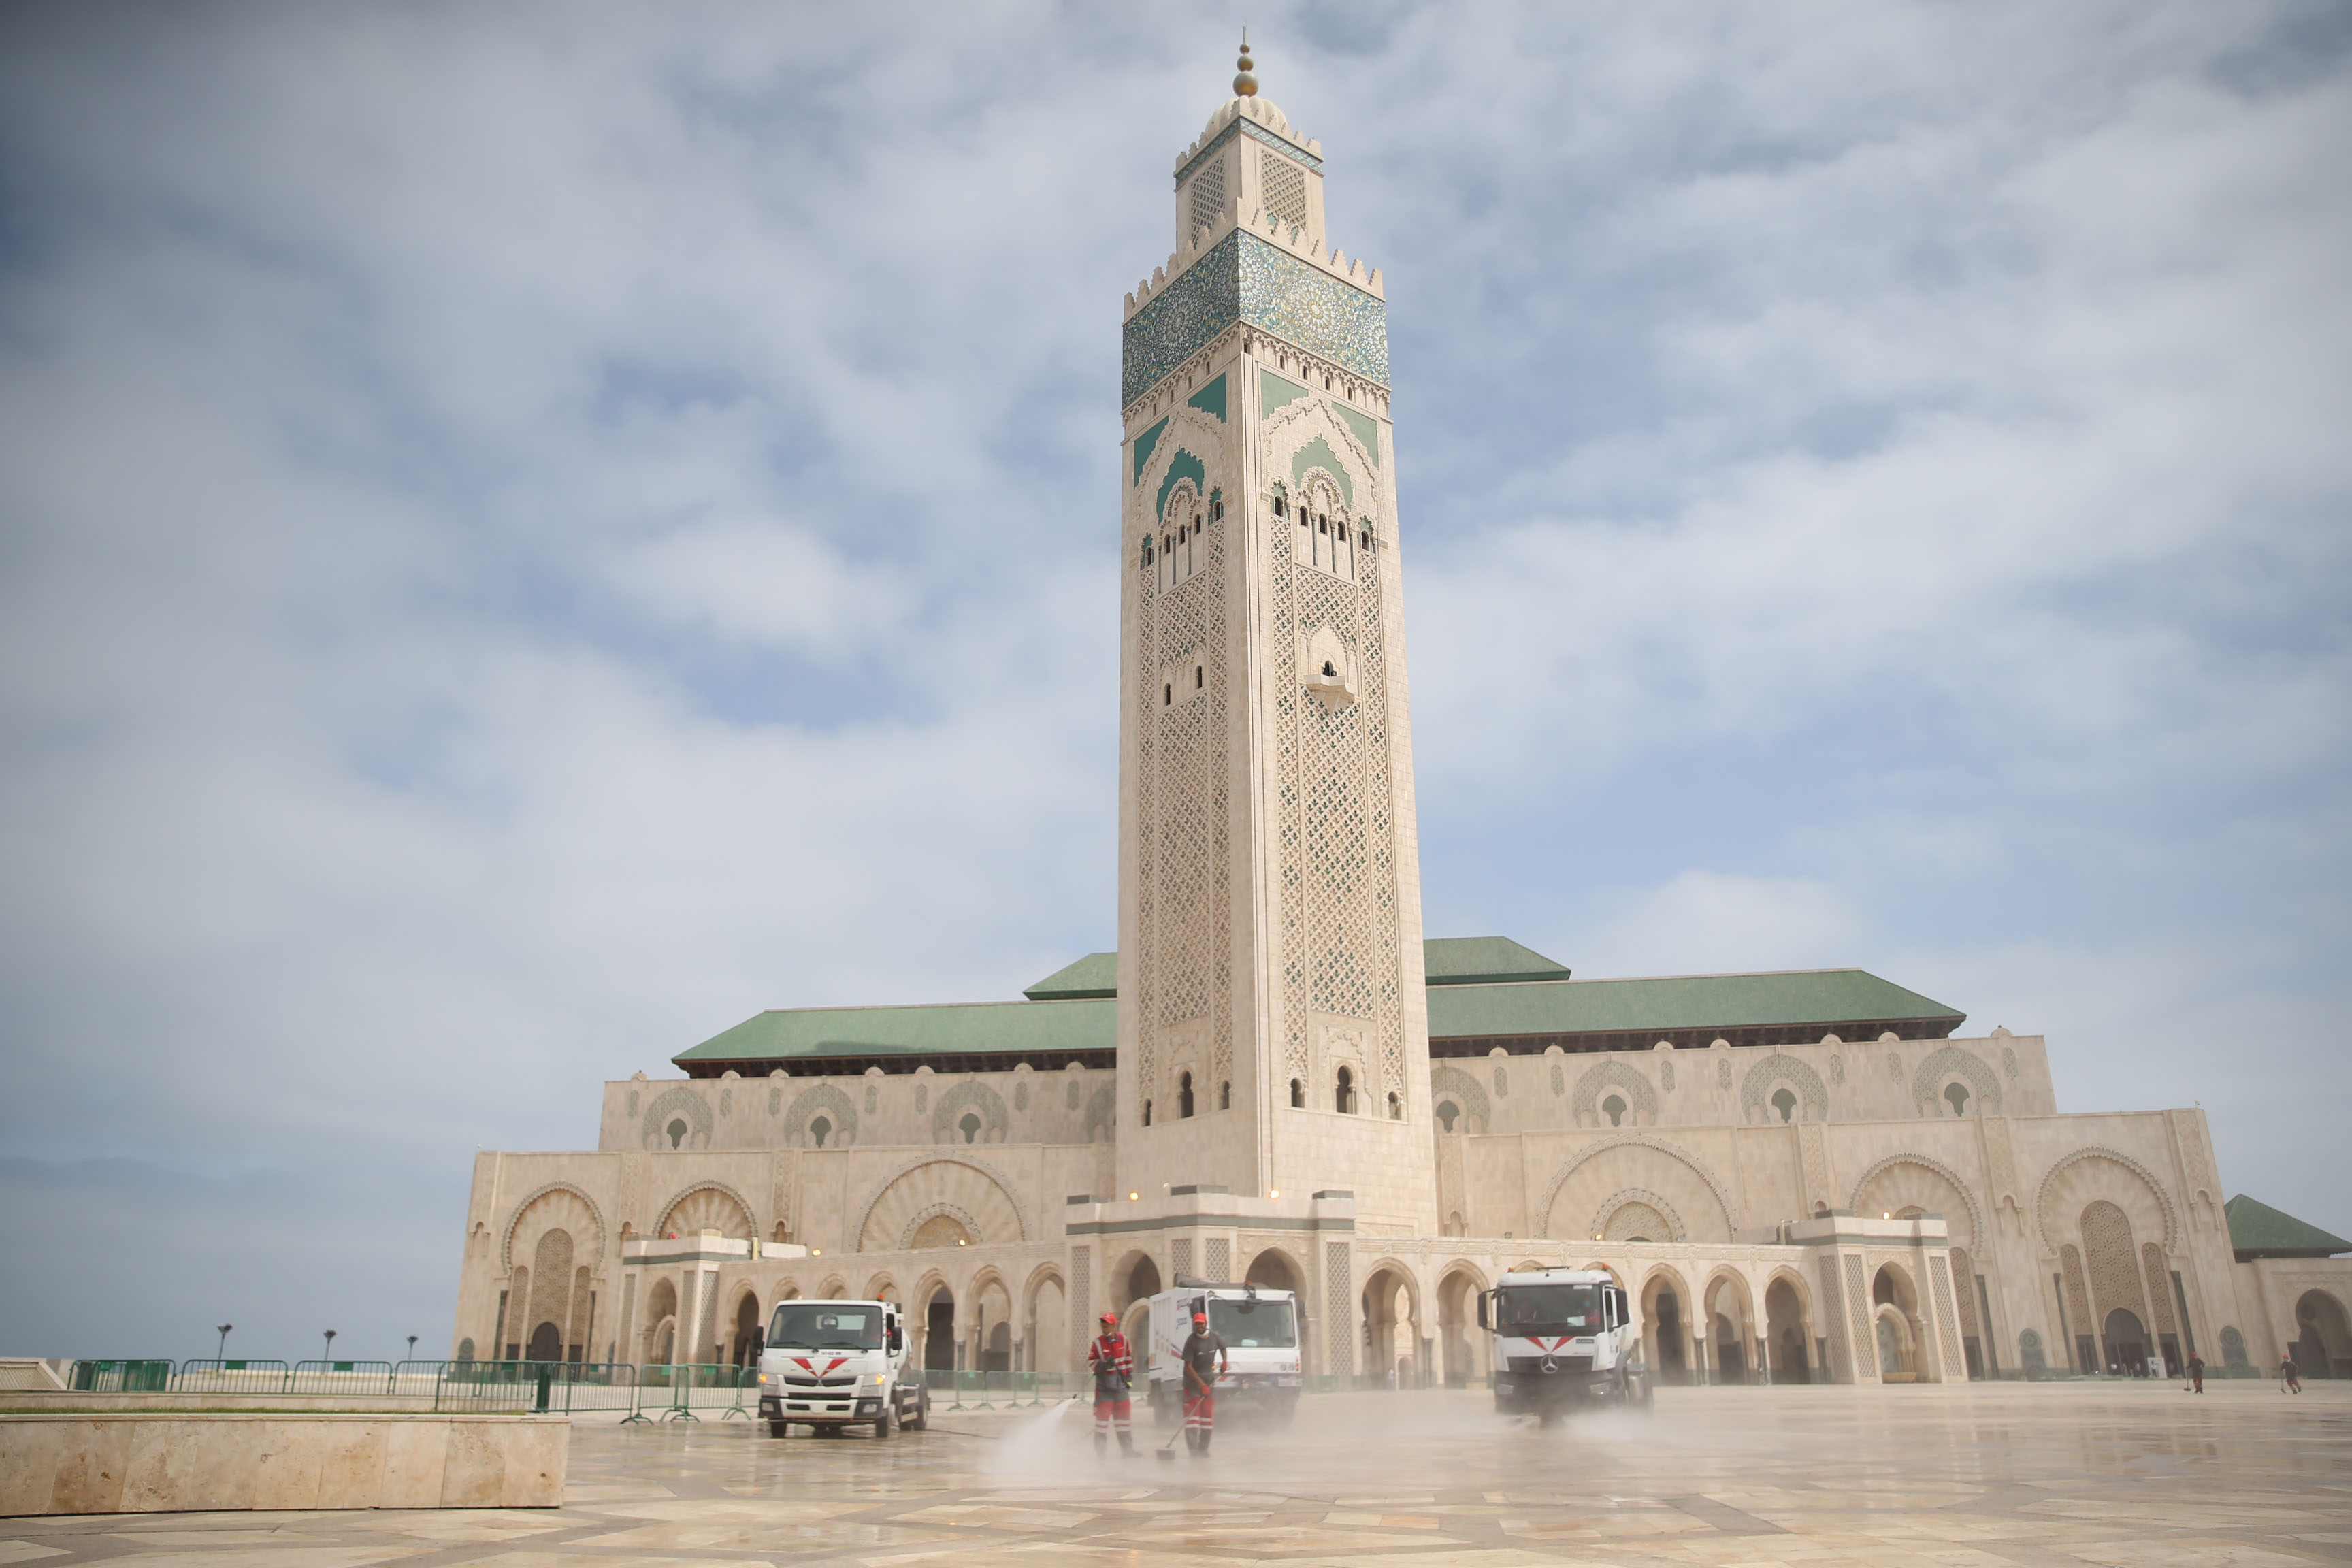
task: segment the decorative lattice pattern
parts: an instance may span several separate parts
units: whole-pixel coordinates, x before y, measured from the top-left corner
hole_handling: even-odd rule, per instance
[[[1950,1249],[1952,1267],[1958,1277],[1959,1330],[1964,1336],[1982,1339],[1973,1288],[1974,1273],[1972,1262],[1966,1249],[1956,1247]]]
[[[1193,1274],[1193,1240],[1189,1237],[1180,1237],[1172,1240],[1171,1247],[1171,1273],[1175,1275],[1190,1275]]]
[[[1210,1237],[1204,1243],[1204,1258],[1203,1274],[1205,1278],[1221,1282],[1229,1279],[1231,1273],[1231,1241],[1224,1237]]]
[[[1069,1315],[1072,1346],[1071,1366],[1083,1368],[1086,1364],[1086,1352],[1092,1336],[1094,1315],[1091,1289],[1091,1247],[1082,1245],[1071,1248],[1070,1266],[1071,1291]]]
[[[1943,1351],[1945,1377],[1953,1380],[1964,1379],[1966,1364],[1960,1342],[1949,1260],[1944,1257],[1930,1257],[1929,1269],[1939,1327],[1939,1340]]]
[[[1226,202],[1225,159],[1221,158],[1211,161],[1200,169],[1190,184],[1188,208],[1191,230],[1215,228]]]
[[[1823,1311],[1820,1321],[1830,1341],[1830,1352],[1833,1368],[1843,1363],[1849,1351],[1847,1320],[1842,1305],[1843,1296],[1837,1258],[1825,1255],[1819,1261]]]
[[[2178,1333],[2177,1320],[2163,1252],[2156,1243],[2148,1242],[2142,1245],[2141,1254],[2155,1328],[2158,1333]]]
[[[1181,586],[1158,597],[1139,594],[1140,643],[1134,664],[1139,724],[1137,851],[1139,898],[1137,1102],[1160,1095],[1164,1030],[1199,1018],[1208,1019],[1210,1083],[1228,1081],[1232,1075],[1230,1000],[1229,817],[1227,790],[1226,527],[1212,526],[1206,535],[1207,564]],[[1179,662],[1202,664],[1203,687],[1181,703],[1162,704],[1160,671]]]
[[[2086,1205],[2081,1219],[2084,1251],[2087,1262],[2092,1298],[2099,1321],[2090,1331],[2103,1334],[2105,1315],[2117,1307],[2131,1310],[2144,1326],[2150,1317],[2139,1279],[2139,1258],[2128,1218],[2118,1205],[2103,1199]]]
[[[1265,153],[1261,157],[1265,194],[1265,210],[1268,216],[1296,227],[1305,227],[1308,222],[1305,170],[1286,158]]]
[[[1344,1377],[1353,1373],[1356,1338],[1351,1254],[1349,1243],[1335,1242],[1327,1245],[1326,1307],[1328,1322],[1328,1373]]]
[[[2081,1248],[2070,1243],[2061,1248],[2062,1275],[2066,1299],[2063,1304],[2071,1333],[2077,1336],[2096,1331],[2086,1289]],[[2067,1346],[2068,1361],[2074,1360],[2073,1346]]]
[[[1864,1266],[1861,1257],[1849,1255],[1843,1258],[1843,1278],[1848,1321],[1857,1377],[1876,1378],[1878,1370],[1872,1307],[1864,1278]]]

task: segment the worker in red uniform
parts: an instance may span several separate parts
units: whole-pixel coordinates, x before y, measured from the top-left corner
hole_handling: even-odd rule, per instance
[[[1109,1434],[1115,1429],[1122,1453],[1130,1458],[1138,1457],[1131,1435],[1131,1398],[1132,1358],[1130,1346],[1119,1331],[1117,1314],[1104,1313],[1100,1321],[1104,1331],[1089,1345],[1088,1363],[1095,1378],[1095,1415],[1094,1448],[1099,1457],[1107,1453]]]
[[[1227,1372],[1230,1363],[1224,1341],[1210,1331],[1206,1313],[1194,1313],[1193,1329],[1182,1350],[1184,1434],[1189,1448],[1196,1458],[1207,1456],[1213,1430],[1215,1379]]]

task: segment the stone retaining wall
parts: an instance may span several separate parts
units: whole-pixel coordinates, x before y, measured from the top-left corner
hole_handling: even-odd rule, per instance
[[[569,1423],[562,1416],[310,1413],[205,1414],[0,1414],[0,1515],[307,1509],[552,1507],[561,1505],[568,1460]]]

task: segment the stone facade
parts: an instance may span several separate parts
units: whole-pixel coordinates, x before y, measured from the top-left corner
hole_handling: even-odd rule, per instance
[[[1606,1267],[1637,1304],[1650,1361],[1665,1373],[1878,1383],[2114,1368],[2154,1358],[2274,1365],[2288,1343],[2343,1340],[2352,1260],[2236,1260],[2202,1112],[2061,1113],[2042,1038],[2009,1033],[1947,1039],[1954,1014],[1923,1031],[1798,1037],[1785,1019],[1700,1019],[1753,1044],[1661,1017],[1651,1050],[1512,1047],[1433,1058],[1419,892],[1399,521],[1381,277],[1324,245],[1321,153],[1268,103],[1234,99],[1177,160],[1177,253],[1128,300],[1119,531],[1122,661],[1116,1051],[1024,1052],[1000,1014],[986,1047],[772,1045],[738,1053],[761,1071],[607,1084],[596,1152],[478,1157],[453,1355],[646,1361],[740,1360],[779,1298],[878,1295],[908,1302],[929,1366],[1049,1370],[1072,1367],[1098,1312],[1125,1311],[1179,1274],[1258,1280],[1300,1292],[1310,1373],[1423,1382],[1484,1374],[1474,1296],[1520,1263]]]

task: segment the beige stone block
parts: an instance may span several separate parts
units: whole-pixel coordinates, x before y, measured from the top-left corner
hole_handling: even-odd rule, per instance
[[[319,1491],[313,1506],[321,1509],[358,1509],[376,1506],[382,1492],[385,1468],[387,1420],[324,1423]]]
[[[450,1423],[444,1419],[411,1419],[393,1421],[386,1424],[382,1489],[375,1506],[398,1509],[428,1509],[440,1507]]]
[[[259,1423],[255,1485],[250,1506],[257,1510],[309,1509],[316,1506],[321,1470],[330,1442],[321,1422],[314,1421],[268,1421]]]
[[[0,1422],[0,1515],[19,1516],[48,1512],[58,1468],[71,1422],[44,1420]]]
[[[123,1511],[250,1509],[257,1465],[247,1422],[160,1420],[125,1424],[134,1426],[121,1505]]]
[[[503,1507],[553,1507],[561,1506],[567,1471],[570,1432],[568,1421],[545,1420],[519,1423],[505,1428],[505,1467],[500,1499]]]
[[[54,1472],[54,1483],[47,1512],[119,1512],[133,1429],[132,1423],[111,1420],[92,1420],[59,1424],[67,1434]]]
[[[447,1429],[440,1506],[446,1508],[496,1507],[501,1504],[504,1489],[504,1458],[498,1428],[485,1423],[453,1419]]]

